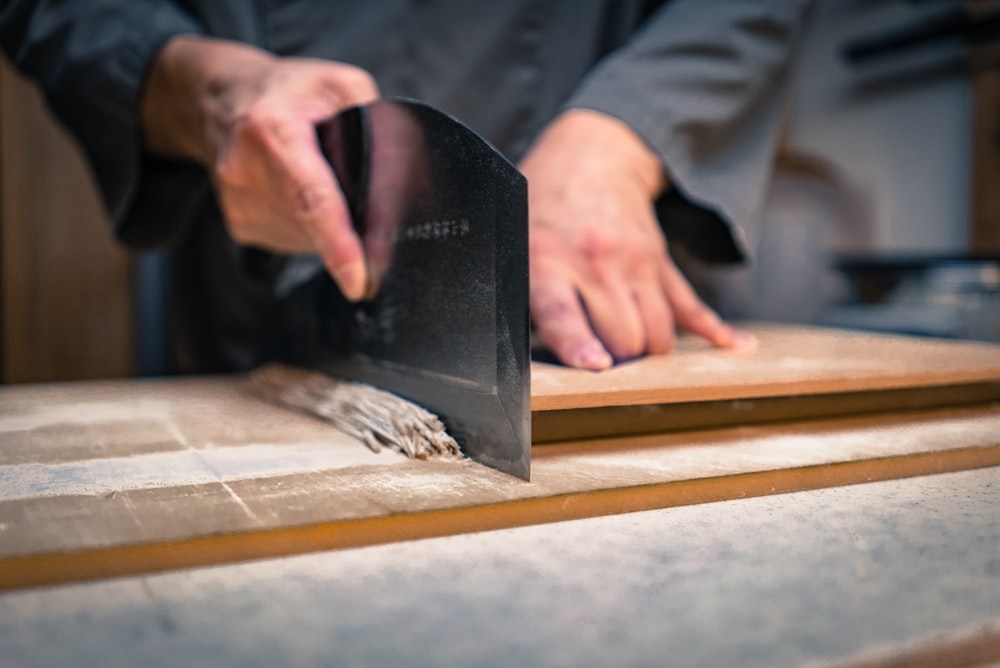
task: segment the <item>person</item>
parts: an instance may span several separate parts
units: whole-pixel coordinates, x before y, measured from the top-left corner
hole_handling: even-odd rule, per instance
[[[240,370],[280,354],[290,343],[281,328],[295,304],[288,271],[324,266],[349,300],[361,296],[367,279],[362,250],[342,195],[316,144],[314,125],[345,108],[392,94],[424,100],[460,118],[515,161],[529,182],[530,309],[541,338],[563,363],[596,370],[636,356],[670,352],[677,327],[691,331],[722,347],[752,346],[752,338],[724,323],[700,300],[671,259],[664,233],[724,259],[739,259],[747,245],[736,225],[752,221],[766,187],[793,56],[813,3],[807,0],[620,0],[511,0],[501,3],[440,0],[370,2],[291,0],[263,4],[246,0],[8,0],[0,11],[0,43],[17,67],[40,83],[54,112],[79,140],[93,168],[118,238],[135,248],[170,247],[183,365],[199,371]]]

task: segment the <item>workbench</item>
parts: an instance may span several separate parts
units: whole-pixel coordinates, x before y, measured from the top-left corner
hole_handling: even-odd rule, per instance
[[[672,358],[650,358],[600,375],[535,365],[531,407],[538,426],[531,482],[520,481],[464,459],[412,460],[390,452],[376,453],[317,419],[260,401],[237,376],[0,387],[0,654],[3,666],[154,665],[842,665],[987,665],[1000,657],[1000,347],[759,326],[756,353],[724,354],[687,340]]]

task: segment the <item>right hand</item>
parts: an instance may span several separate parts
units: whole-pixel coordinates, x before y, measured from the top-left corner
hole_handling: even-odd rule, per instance
[[[368,103],[380,95],[374,80],[366,71],[346,64],[308,59],[280,58],[246,45],[185,34],[171,39],[154,60],[142,105],[143,130],[148,148],[155,152],[185,156],[199,161],[210,171],[228,230],[234,240],[280,252],[316,252],[347,298],[356,301],[364,296],[368,280],[363,248],[352,224],[346,201],[318,145],[314,126],[345,108]]]

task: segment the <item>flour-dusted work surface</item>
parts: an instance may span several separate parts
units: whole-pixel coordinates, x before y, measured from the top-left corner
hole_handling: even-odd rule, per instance
[[[762,667],[846,665],[889,656],[938,656],[938,665],[963,665],[955,657],[979,656],[981,663],[1000,660],[1000,468],[630,514],[101,582],[0,594],[0,641],[6,666],[159,666],[474,665]]]
[[[761,345],[754,353],[720,353],[688,338],[674,356],[637,361],[601,374],[535,366],[536,426],[547,413],[571,413],[574,427],[598,424],[613,434],[623,426],[591,405],[601,393],[609,404],[643,397],[658,404],[627,406],[643,415],[704,420],[699,429],[607,438],[576,438],[534,448],[533,480],[527,484],[461,459],[410,460],[390,452],[377,454],[322,421],[258,400],[241,377],[197,378],[27,386],[0,388],[0,589],[140,573],[713,501],[982,467],[1000,464],[1000,411],[987,402],[1000,387],[996,347],[783,327],[755,327]],[[805,419],[756,424],[789,416],[783,405],[761,404],[769,387],[790,402],[785,392],[815,390],[825,406],[855,395],[870,409],[870,385],[916,392],[918,379],[944,392],[957,408]],[[564,388],[576,386],[575,405]]]
[[[323,422],[259,401],[239,378],[203,378],[7,388],[0,390],[0,590],[366,545],[911,476],[1000,465],[1000,411],[991,405],[940,410],[567,442],[536,447],[530,484],[462,459],[412,460],[390,452],[377,454]]]

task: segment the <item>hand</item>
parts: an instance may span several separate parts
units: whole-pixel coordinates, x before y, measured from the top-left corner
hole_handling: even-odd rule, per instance
[[[229,233],[237,242],[256,245],[280,252],[317,252],[347,298],[354,300],[364,297],[368,281],[362,245],[355,233],[345,199],[317,144],[315,125],[345,108],[366,103],[378,97],[378,88],[369,74],[351,65],[315,60],[276,57],[246,45],[196,36],[178,36],[169,41],[154,60],[140,110],[146,145],[151,151],[196,159],[210,171]]]
[[[670,258],[653,209],[653,201],[666,187],[666,178],[657,157],[628,126],[604,114],[587,110],[570,110],[557,117],[542,134],[520,166],[529,183],[530,310],[541,337],[565,365],[597,370],[611,366],[615,361],[671,351],[675,343],[674,325],[691,331],[722,347],[753,346],[753,338],[728,326],[700,300]]]

